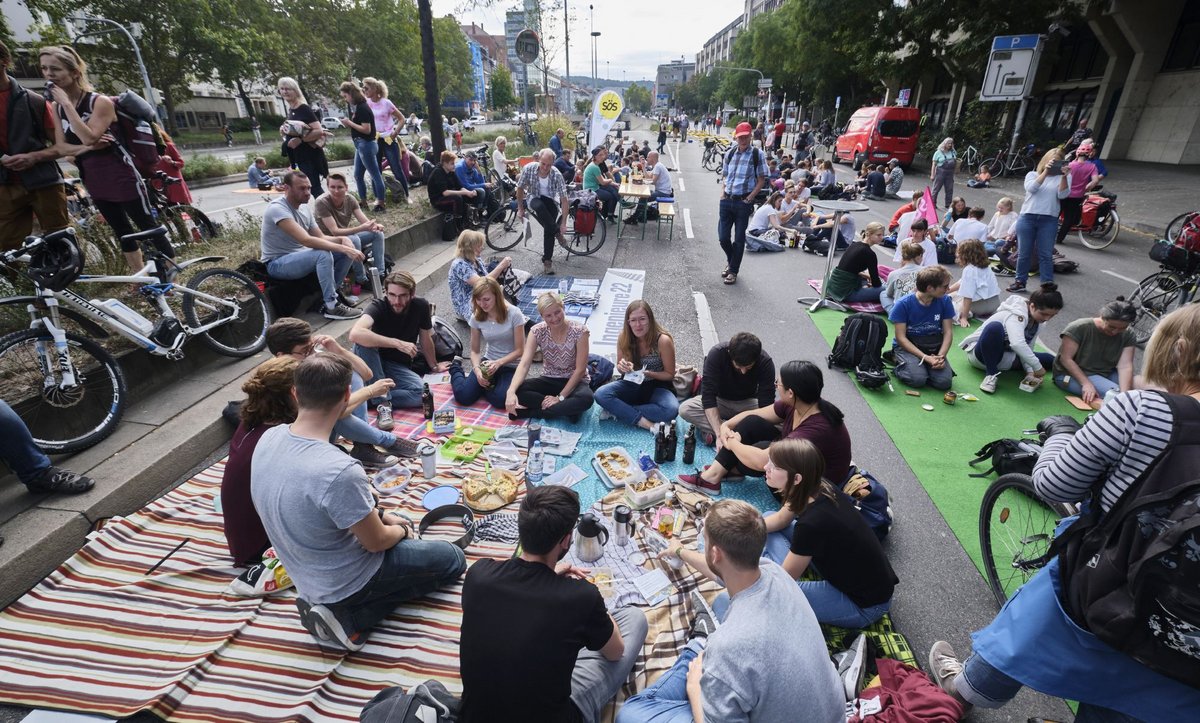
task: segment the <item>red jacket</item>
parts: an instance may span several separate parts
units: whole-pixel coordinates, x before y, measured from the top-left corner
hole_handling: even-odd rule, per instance
[[[899,223],[900,217],[904,214],[915,210],[914,204],[910,202],[902,206],[896,211],[888,225],[889,232],[896,230]]]
[[[186,183],[183,179],[182,170],[185,163],[178,150],[172,142],[167,142],[165,155],[161,156],[158,163],[155,167],[155,171],[161,171],[170,176],[180,178],[181,182],[177,184],[172,184],[167,187],[165,194],[168,200],[173,203],[192,204],[192,198]],[[155,181],[155,186],[161,188],[161,184]]]

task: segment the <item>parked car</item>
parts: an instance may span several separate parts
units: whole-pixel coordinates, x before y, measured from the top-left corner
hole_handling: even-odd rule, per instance
[[[527,115],[519,111],[512,115],[511,121],[518,124],[523,118],[527,118],[530,123],[538,120],[538,115],[533,112],[529,112]]]
[[[837,138],[834,149],[834,161],[850,162],[856,171],[865,163],[883,163],[894,157],[906,168],[911,164],[917,150],[920,127],[920,112],[916,108],[888,107],[861,107],[850,118],[843,133]]]
[[[470,130],[489,122],[486,116],[482,115],[474,115],[463,121],[463,129]]]
[[[333,116],[324,116],[320,122],[322,127],[327,130],[337,130],[343,127],[340,119]]]

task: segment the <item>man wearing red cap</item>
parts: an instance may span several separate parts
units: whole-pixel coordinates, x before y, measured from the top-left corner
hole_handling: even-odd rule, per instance
[[[754,200],[765,182],[768,171],[765,154],[751,143],[752,127],[747,121],[736,125],[734,135],[737,145],[728,151],[723,164],[724,187],[720,202],[718,233],[720,244],[726,255],[727,265],[722,274],[725,285],[736,283],[746,243],[746,229],[754,207]]]

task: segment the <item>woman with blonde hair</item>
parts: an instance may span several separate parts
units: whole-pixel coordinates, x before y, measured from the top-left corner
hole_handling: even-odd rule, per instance
[[[453,309],[458,318],[465,321],[472,317],[472,290],[486,278],[499,279],[511,265],[511,257],[505,256],[491,272],[487,271],[482,262],[481,255],[485,242],[484,233],[474,230],[464,230],[459,234],[456,244],[456,255],[449,268],[448,281]]]
[[[945,206],[950,207],[952,203],[952,199],[954,188],[954,174],[957,167],[957,156],[954,146],[954,138],[947,137],[939,145],[933,154],[930,175],[932,186],[931,197],[936,207],[938,191],[944,189]]]
[[[618,356],[616,371],[624,375],[624,379],[613,381],[599,388],[595,394],[596,404],[621,422],[648,430],[652,429],[654,423],[670,421],[677,417],[679,404],[674,392],[673,383],[675,367],[675,344],[673,338],[657,321],[649,304],[639,299],[628,303],[624,323],[617,342]]]
[[[511,419],[534,418],[577,418],[593,404],[593,393],[589,386],[588,361],[589,338],[587,329],[582,323],[567,320],[562,299],[556,293],[544,292],[537,299],[537,309],[543,320],[532,327],[526,339],[523,352],[506,397],[505,406]],[[540,377],[526,378],[538,350],[543,354],[543,373]]]
[[[849,246],[831,273],[829,280],[828,297],[835,300],[851,303],[879,302],[883,286],[878,270],[878,259],[872,247],[882,242],[886,230],[880,222],[869,222],[861,233],[861,237]]]
[[[480,277],[470,296],[473,312],[468,321],[471,331],[469,349],[471,368],[466,374],[457,360],[450,367],[451,382],[455,399],[460,404],[467,405],[474,404],[482,395],[494,408],[503,409],[525,344],[525,317],[519,307],[507,304],[499,282],[490,277]]]
[[[1039,277],[1042,283],[1053,282],[1053,256],[1055,236],[1057,232],[1061,200],[1070,193],[1070,177],[1063,172],[1064,163],[1061,149],[1055,148],[1045,153],[1034,171],[1027,172],[1024,182],[1025,196],[1020,214],[1014,228],[1018,244],[1018,257],[1014,282],[1006,290],[1015,293],[1025,291],[1034,252],[1037,252]]]
[[[385,158],[394,177],[401,186],[408,202],[412,203],[409,193],[406,164],[406,149],[398,137],[405,121],[404,115],[388,97],[388,87],[384,81],[371,77],[365,77],[362,82],[362,90],[374,118],[378,150],[376,161],[380,168]]]
[[[304,173],[312,183],[312,195],[316,197],[325,193],[320,179],[329,175],[328,163],[323,148],[318,143],[322,141],[325,134],[315,113],[308,104],[295,79],[287,76],[278,79],[277,84],[278,93],[288,107],[287,120],[279,129],[283,142],[282,152],[289,160],[291,165]]]
[[[495,140],[491,159],[493,168],[502,179],[511,177],[513,175],[509,171],[509,163],[505,156],[507,141],[506,136],[498,136]]]

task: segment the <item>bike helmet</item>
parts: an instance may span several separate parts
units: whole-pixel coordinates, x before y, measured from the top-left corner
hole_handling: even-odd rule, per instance
[[[74,228],[67,228],[44,236],[40,245],[32,251],[25,274],[38,286],[54,291],[61,291],[78,278],[83,270],[84,260],[79,248]]]

